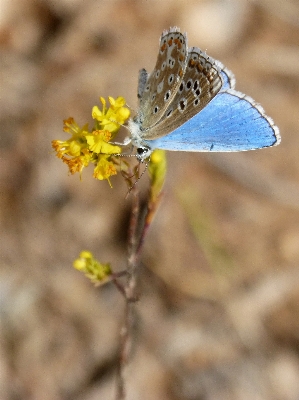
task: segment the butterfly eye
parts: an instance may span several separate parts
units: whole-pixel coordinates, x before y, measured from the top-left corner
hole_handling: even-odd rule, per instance
[[[137,150],[136,150],[139,156],[140,155],[141,155],[148,151],[148,149],[147,148],[143,148],[139,147],[141,148],[137,148]]]
[[[138,161],[142,162],[146,161],[144,160],[149,157],[152,152],[152,151],[149,147],[143,146],[145,147],[140,147],[136,149],[137,155],[136,157]]]

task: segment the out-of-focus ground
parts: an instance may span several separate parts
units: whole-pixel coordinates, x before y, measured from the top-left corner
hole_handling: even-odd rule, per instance
[[[120,177],[113,179],[114,188],[91,177],[92,170],[84,170],[82,182],[78,176],[68,176],[67,169],[53,154],[50,140],[68,138],[62,131],[62,120],[72,115],[81,124],[91,120],[90,111],[100,96],[124,96],[134,110],[138,104],[136,95],[138,70],[143,67],[151,70],[155,65],[159,37],[163,29],[176,25],[188,32],[189,46],[199,46],[236,73],[237,89],[258,100],[280,128],[283,143],[278,147],[253,152],[232,154],[199,154],[168,153],[169,165],[164,199],[146,242],[140,274],[140,298],[133,356],[127,378],[128,400],[299,400],[299,3],[294,0],[225,1],[135,0],[50,0],[0,0],[1,89],[0,100],[0,216],[1,228],[0,253],[0,400],[76,400],[115,399],[115,376],[119,331],[123,315],[123,300],[112,284],[96,289],[72,267],[72,262],[83,248],[90,250],[103,262],[110,261],[116,270],[124,268],[126,260],[126,232],[131,200],[125,200],[126,186]],[[145,177],[139,184],[145,190],[147,182]]]

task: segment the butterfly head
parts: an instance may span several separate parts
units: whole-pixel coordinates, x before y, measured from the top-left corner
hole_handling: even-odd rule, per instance
[[[143,138],[142,140],[141,124],[138,116],[133,119],[129,119],[128,124],[128,129],[130,132],[130,137],[126,140],[126,144],[131,143],[132,143],[135,148],[136,146],[136,153],[137,151],[136,157],[138,161],[143,162],[149,157],[153,150],[150,147],[145,144]]]
[[[150,147],[146,146],[141,146],[136,149],[137,154],[136,157],[138,161],[143,162],[150,157],[150,156],[153,151]]]

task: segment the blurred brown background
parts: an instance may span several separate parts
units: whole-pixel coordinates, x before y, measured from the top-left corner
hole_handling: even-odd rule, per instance
[[[262,105],[280,128],[282,139],[280,147],[241,154],[199,154],[168,153],[169,166],[164,199],[146,242],[140,274],[141,300],[138,305],[134,353],[128,374],[128,400],[161,400],[299,400],[299,394],[299,89],[299,3],[295,0],[224,1],[174,0],[26,0],[0,0],[1,85],[0,102],[1,155],[0,162],[1,239],[0,244],[0,399],[93,400],[114,398],[115,372],[119,331],[123,314],[123,300],[112,284],[96,289],[72,267],[72,262],[83,248],[90,250],[103,262],[111,261],[116,270],[124,268],[126,260],[126,232],[131,200],[125,200],[126,188],[121,178],[113,179],[114,188],[91,178],[92,170],[84,170],[82,182],[78,176],[68,176],[67,169],[53,154],[50,141],[68,137],[62,131],[62,120],[73,115],[80,125],[91,120],[91,107],[98,102],[99,96],[124,96],[135,110],[138,70],[143,67],[151,70],[155,64],[158,48],[158,40],[163,29],[176,25],[188,32],[189,46],[198,46],[222,62],[236,74],[237,89],[251,96]],[[145,177],[139,185],[145,189],[148,181]]]

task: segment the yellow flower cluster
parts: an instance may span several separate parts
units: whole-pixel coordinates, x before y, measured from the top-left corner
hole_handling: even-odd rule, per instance
[[[111,269],[110,264],[102,264],[96,260],[93,256],[91,252],[87,251],[81,251],[79,258],[75,260],[73,264],[74,268],[84,273],[86,277],[87,277],[94,283],[99,283],[105,280],[112,273]]]
[[[119,164],[113,156],[122,152],[121,147],[114,145],[110,142],[116,135],[120,127],[130,117],[130,110],[125,106],[126,102],[122,96],[116,99],[109,97],[110,108],[107,108],[105,99],[101,97],[100,100],[102,104],[102,111],[95,105],[92,110],[92,116],[95,121],[94,128],[89,132],[87,123],[81,129],[72,117],[64,121],[64,131],[71,133],[71,138],[65,141],[55,140],[52,141],[52,146],[56,152],[57,157],[61,158],[63,162],[67,164],[71,174],[78,172],[81,174],[84,167],[86,167],[92,162],[95,166],[93,176],[100,180],[107,179],[111,187],[110,176],[116,175],[119,169]]]

